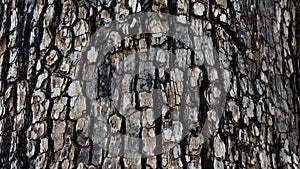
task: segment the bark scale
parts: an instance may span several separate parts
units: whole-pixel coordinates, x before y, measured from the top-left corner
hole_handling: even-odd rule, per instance
[[[14,1],[2,0],[0,4],[0,76],[0,168],[7,168],[295,168],[299,168],[299,154],[300,68],[300,5],[298,0],[264,1],[257,0],[247,1],[228,0],[178,1],[157,0],[149,1],[83,1],[63,1],[43,0]],[[82,67],[88,59],[81,57],[85,42],[101,27],[116,19],[130,14],[148,11],[166,13],[181,16],[186,20],[199,25],[199,29],[210,36],[223,64],[227,91],[225,109],[218,125],[218,132],[208,140],[202,143],[201,128],[205,119],[214,123],[215,117],[209,110],[209,95],[214,93],[206,88],[204,84],[209,80],[202,80],[199,84],[202,104],[197,115],[198,119],[194,129],[177,145],[169,151],[151,157],[133,159],[114,155],[101,149],[98,145],[103,144],[112,148],[121,138],[115,137],[114,132],[119,132],[141,138],[149,136],[151,132],[157,134],[164,133],[175,116],[174,110],[178,104],[174,98],[181,94],[167,74],[162,74],[163,70],[154,70],[152,80],[147,81],[147,77],[137,77],[132,80],[131,97],[138,110],[146,112],[131,118],[132,122],[124,118],[114,109],[103,110],[106,114],[101,116],[98,110],[104,107],[100,99],[99,105],[91,105],[88,98],[102,98],[109,97],[109,81],[112,77],[111,70],[115,68],[114,64],[126,54],[126,50],[134,50],[150,52],[149,46],[171,50],[175,56],[196,65],[201,56],[196,56],[185,47],[181,46],[178,40],[167,37],[154,37],[150,35],[138,35],[124,40],[108,58],[107,63],[103,65],[102,72],[93,66]],[[145,116],[159,105],[150,105],[142,100],[151,100],[152,95],[146,92],[155,87],[165,90],[165,100],[169,105],[157,108],[164,110],[154,124],[149,124]],[[95,79],[82,83],[75,78],[84,68],[87,78],[98,72]],[[171,139],[163,138],[153,143],[144,143],[150,146],[168,146],[172,144]],[[115,131],[107,135],[101,131],[91,131],[91,126],[99,129],[107,128],[110,124]],[[102,118],[110,123],[96,127],[97,118]],[[179,114],[178,124],[183,124],[184,115]],[[98,80],[106,81],[108,84],[101,85]],[[126,81],[125,77],[120,77],[119,82]],[[125,146],[116,149],[123,151]],[[184,62],[174,59],[176,63]],[[206,71],[198,70],[204,75]],[[163,65],[170,63],[161,61]],[[158,54],[153,54],[156,59]],[[147,151],[152,151],[150,147]]]

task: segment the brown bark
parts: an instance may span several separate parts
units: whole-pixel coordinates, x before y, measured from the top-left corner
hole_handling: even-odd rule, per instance
[[[0,168],[295,168],[299,168],[299,130],[300,92],[299,88],[300,66],[300,7],[298,0],[264,1],[257,0],[247,1],[228,0],[178,1],[157,0],[149,1],[72,1],[12,0],[14,1],[1,0],[0,5],[0,76]],[[181,46],[178,40],[167,37],[156,38],[149,35],[139,35],[132,37],[130,43],[121,45],[109,56],[110,60],[102,69],[107,71],[97,74],[97,68],[83,63],[88,61],[81,54],[85,49],[84,43],[100,28],[123,15],[147,11],[183,15],[190,21],[199,23],[213,40],[213,44],[223,61],[224,71],[224,78],[228,85],[223,115],[219,122],[218,131],[202,144],[200,131],[205,120],[213,121],[208,106],[210,102],[208,97],[211,92],[203,85],[198,84],[200,88],[200,99],[207,104],[199,106],[198,121],[188,135],[177,145],[169,151],[146,158],[131,158],[114,155],[101,149],[101,144],[112,148],[117,140],[113,132],[102,134],[105,125],[112,125],[115,132],[142,138],[151,132],[164,133],[165,125],[173,120],[171,116],[177,104],[171,97],[178,94],[172,81],[165,81],[158,84],[166,90],[168,103],[175,103],[166,107],[167,113],[162,113],[153,125],[143,123],[144,114],[134,118],[137,122],[136,126],[129,126],[130,122],[113,109],[105,110],[107,116],[100,117],[96,110],[101,108],[101,99],[98,107],[90,104],[89,98],[107,98],[109,79],[113,78],[109,72],[114,66],[114,61],[132,49],[148,51],[149,46],[165,49],[173,49],[174,54],[179,57],[186,53],[186,57],[196,63],[197,56],[193,57],[187,48]],[[135,84],[144,84],[145,88],[139,89],[137,85],[133,86],[133,95],[138,101],[151,96],[147,94],[148,88],[155,87],[141,78],[136,78]],[[96,79],[83,82],[75,79],[82,70],[89,77],[96,73]],[[136,102],[144,112],[151,111],[147,103]],[[109,123],[97,128],[97,118],[103,118]],[[171,144],[171,140],[155,140],[158,147],[162,142]],[[188,116],[180,113],[179,123]],[[101,87],[97,80],[102,80],[108,83]],[[150,107],[162,109],[161,105],[151,105]],[[156,74],[153,79],[163,78]],[[126,146],[118,148],[121,152]],[[202,84],[208,82],[204,79]]]

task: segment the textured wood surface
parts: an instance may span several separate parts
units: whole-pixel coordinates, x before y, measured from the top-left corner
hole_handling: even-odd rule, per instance
[[[98,0],[69,0],[63,1],[47,0],[0,0],[0,13],[0,168],[175,168],[295,168],[299,168],[299,154],[300,68],[300,2],[296,0],[247,0],[243,1],[233,0],[169,0],[127,0]],[[125,70],[130,72],[131,64],[130,57],[135,58],[134,52],[139,51],[141,60],[146,52],[145,58],[165,66],[169,65],[171,56],[160,53],[151,53],[150,48],[169,50],[176,56],[173,62],[181,66],[187,63],[199,65],[204,56],[196,55],[177,40],[163,35],[140,34],[121,40],[115,34],[115,47],[100,68],[93,64],[96,60],[95,51],[100,49],[88,47],[88,41],[98,29],[131,14],[151,11],[162,14],[167,13],[180,17],[180,22],[191,22],[199,33],[210,37],[222,63],[223,73],[218,75],[223,77],[226,93],[222,117],[218,118],[209,106],[213,101],[210,97],[218,94],[207,87],[214,76],[206,72],[205,68],[195,67],[187,76],[191,82],[191,86],[199,87],[199,97],[201,104],[197,112],[181,114],[176,111],[181,102],[175,99],[185,94],[180,81],[183,71],[166,74],[163,68],[154,69],[150,64],[151,74],[133,78],[125,73],[121,76],[113,75],[112,71],[118,71],[118,63],[127,58],[123,65]],[[105,99],[110,97],[111,78],[116,80],[116,89],[124,87],[129,91],[122,94],[121,105],[128,102],[143,113],[135,113],[129,118],[124,118],[123,113],[107,105]],[[141,158],[132,158],[111,152],[125,151],[127,146],[116,147],[122,139],[118,133],[143,139],[162,133],[163,137],[154,141],[145,141],[143,145],[132,143],[131,148],[141,149],[148,156]],[[210,139],[204,140],[201,130],[205,121],[216,125],[217,130]],[[185,137],[180,132],[184,126],[184,120],[196,121],[192,129]],[[152,89],[156,87],[164,91],[161,97],[153,97]],[[155,149],[167,149],[160,154],[155,154]],[[170,124],[177,125],[177,130],[170,130]],[[153,99],[157,99],[163,103],[156,105]],[[195,46],[202,46],[195,37]],[[147,67],[147,65],[139,64],[135,68]],[[155,115],[156,109],[162,110],[159,115]],[[180,144],[174,144],[174,140],[180,140]],[[100,101],[93,105],[92,99]],[[109,151],[103,150],[103,146],[107,147]],[[86,77],[83,81],[77,77]],[[90,52],[84,56],[83,51]],[[180,82],[175,83],[172,78]]]

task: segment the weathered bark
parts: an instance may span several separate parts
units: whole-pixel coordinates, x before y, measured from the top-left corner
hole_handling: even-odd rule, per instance
[[[300,75],[300,4],[298,0],[264,1],[257,0],[247,1],[228,0],[178,1],[157,0],[151,1],[92,1],[81,1],[26,0],[10,1],[2,0],[0,11],[0,78],[0,168],[152,168],[299,168],[299,147]],[[95,81],[82,82],[75,78],[83,69],[88,77],[98,71],[94,67],[84,64],[88,59],[83,57],[84,44],[98,29],[123,15],[148,11],[184,15],[188,21],[198,23],[213,40],[214,46],[218,52],[224,66],[224,78],[228,85],[223,115],[218,124],[218,131],[210,138],[203,143],[200,132],[204,120],[214,121],[214,116],[210,114],[208,106],[210,102],[208,98],[212,91],[207,90],[205,77],[203,83],[199,84],[201,101],[207,103],[199,107],[198,121],[188,135],[177,145],[169,151],[146,158],[131,158],[114,155],[101,149],[96,142],[110,147],[114,145],[114,132],[107,135],[92,130],[95,126],[98,114],[97,109],[103,108],[101,99],[98,106],[90,105],[89,98],[107,98],[109,84],[101,85],[96,80],[109,80],[113,75],[109,73],[115,61],[130,49],[149,51],[149,46],[173,50],[175,56],[188,58],[197,65],[196,59],[187,48],[180,46],[178,40],[167,37],[156,38],[149,35],[139,35],[132,37],[130,43],[121,45],[109,57],[108,63],[102,69],[107,70],[108,74],[98,73]],[[151,132],[164,133],[166,129],[165,125],[173,120],[170,114],[179,104],[170,97],[179,93],[171,80],[152,84],[137,76],[134,83],[146,86],[140,90],[135,84],[131,96],[139,100],[153,97],[146,91],[153,87],[161,87],[167,90],[167,101],[175,104],[164,107],[136,102],[137,108],[146,112],[151,111],[151,107],[165,110],[152,126],[143,122],[144,113],[134,118],[137,126],[129,126],[130,122],[113,109],[103,110],[107,114],[103,117],[117,132],[143,138]],[[167,78],[156,70],[153,79]],[[163,143],[171,144],[170,140],[163,138],[165,140],[156,140],[157,146]],[[181,113],[178,122],[190,116]],[[97,85],[95,89],[88,87]],[[120,147],[120,151],[127,147]]]

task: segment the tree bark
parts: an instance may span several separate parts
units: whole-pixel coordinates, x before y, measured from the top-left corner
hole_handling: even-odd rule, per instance
[[[175,1],[159,0],[147,1],[123,0],[117,1],[69,0],[65,1],[41,0],[1,0],[0,5],[0,76],[0,168],[219,168],[299,168],[299,154],[300,68],[300,4],[298,0],[264,1],[256,0],[248,1],[229,0]],[[200,104],[196,115],[197,119],[194,126],[179,144],[161,153],[141,158],[132,158],[107,152],[103,147],[123,152],[126,146],[114,147],[120,139],[116,132],[143,139],[152,134],[166,133],[169,123],[184,125],[182,120],[190,118],[190,114],[179,114],[177,118],[175,111],[179,104],[173,97],[185,94],[179,92],[175,83],[168,78],[179,78],[179,75],[159,74],[164,71],[156,68],[151,81],[139,76],[126,81],[125,76],[117,77],[110,72],[118,69],[116,63],[131,50],[151,53],[150,47],[170,50],[176,57],[188,60],[197,65],[198,56],[194,56],[192,51],[180,44],[179,40],[162,35],[158,38],[148,34],[137,35],[124,40],[108,56],[101,68],[87,63],[94,58],[85,58],[82,53],[92,48],[86,48],[85,43],[102,27],[106,26],[111,22],[127,15],[149,11],[183,16],[184,20],[200,25],[199,33],[207,34],[213,41],[213,45],[222,61],[224,79],[226,86],[226,100],[221,118],[216,120],[209,107],[211,103],[210,95],[215,93],[208,89],[210,79],[205,78],[207,74],[205,68],[199,69],[203,76],[202,81],[198,83]],[[142,112],[129,120],[114,108],[105,108],[104,100],[110,98],[111,80],[115,76],[118,82],[132,83],[130,97],[136,109]],[[204,140],[201,131],[205,120],[217,123],[217,131],[208,140]],[[145,143],[138,148],[154,145],[153,149],[163,146],[167,147],[173,145],[171,140],[164,137],[154,143]],[[145,122],[146,115],[155,109],[163,110],[153,124]],[[165,96],[153,98],[152,88],[156,87],[164,90]],[[148,98],[167,102],[166,106],[142,102]],[[81,82],[77,77],[81,75],[88,78]],[[96,105],[92,104],[91,98],[100,102]],[[108,123],[101,124],[99,118]],[[195,46],[202,46],[195,41]],[[158,54],[152,53],[156,59]],[[148,148],[145,153],[152,150]]]

